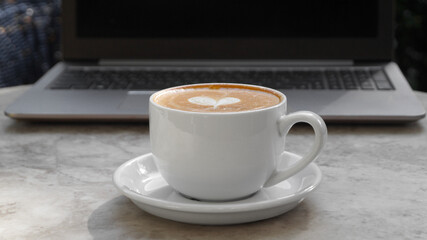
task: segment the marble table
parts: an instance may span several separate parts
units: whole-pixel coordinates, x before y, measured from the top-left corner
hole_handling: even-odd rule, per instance
[[[0,239],[318,239],[427,239],[427,119],[404,125],[328,125],[329,137],[327,145],[317,163],[323,173],[323,179],[319,187],[292,211],[271,219],[251,223],[227,226],[206,226],[185,224],[155,217],[141,210],[116,190],[112,183],[112,175],[115,169],[127,160],[150,152],[148,123],[34,123],[15,121],[1,114],[0,119]],[[304,143],[311,140],[312,130],[304,125],[293,128],[287,141],[289,151],[304,153]],[[17,87],[0,89],[0,108],[2,112],[9,103],[29,87]],[[417,92],[417,95],[427,108],[427,94]]]

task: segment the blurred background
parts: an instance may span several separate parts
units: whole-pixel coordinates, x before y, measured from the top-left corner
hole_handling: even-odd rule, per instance
[[[33,83],[54,64],[61,59],[60,48],[60,31],[61,27],[60,18],[61,13],[60,8],[61,0],[0,0],[0,87],[10,86]]]
[[[413,89],[424,91],[427,91],[427,0],[396,0],[396,11],[395,22],[396,26],[395,33],[395,60],[399,65]]]
[[[54,64],[61,59],[60,45],[61,17],[61,0],[0,0],[0,87],[12,86],[33,83]],[[395,44],[394,61],[398,63],[413,89],[427,92],[427,0],[396,0],[395,31]]]

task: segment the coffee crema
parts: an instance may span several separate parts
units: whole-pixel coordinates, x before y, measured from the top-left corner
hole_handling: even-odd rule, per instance
[[[220,84],[203,85],[196,85],[172,88],[158,92],[153,98],[154,102],[162,106],[183,111],[198,112],[236,112],[254,110],[266,108],[279,104],[283,98],[280,95],[267,89],[246,85]]]

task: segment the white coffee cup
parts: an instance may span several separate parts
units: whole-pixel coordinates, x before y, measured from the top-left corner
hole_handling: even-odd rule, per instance
[[[323,119],[313,112],[304,111],[287,114],[287,100],[284,94],[275,90],[251,85],[252,88],[267,89],[280,97],[280,103],[267,108],[237,112],[196,112],[179,110],[163,106],[154,101],[155,96],[170,89],[163,90],[154,94],[150,98],[150,108],[149,119],[151,147],[155,162],[162,176],[170,186],[185,196],[201,200],[214,201],[225,201],[243,198],[249,196],[264,187],[270,187],[292,176],[304,168],[310,163],[317,158],[326,141],[327,135],[327,129]],[[314,130],[314,143],[306,154],[297,162],[285,169],[277,169],[281,156],[285,151],[285,137],[292,126],[299,122],[309,123]],[[249,85],[233,84],[244,87]]]

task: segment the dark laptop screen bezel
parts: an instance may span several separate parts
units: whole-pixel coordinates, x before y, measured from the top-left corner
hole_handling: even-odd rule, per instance
[[[387,0],[379,0],[378,36],[374,38],[303,38],[281,39],[164,39],[88,38],[78,38],[76,32],[76,0],[62,1],[63,11],[63,21],[62,48],[64,60],[124,59],[216,59],[221,60],[239,59],[246,60],[263,59],[270,60],[293,59],[299,60],[308,59],[326,59],[379,60],[392,60],[393,32],[393,1]]]

